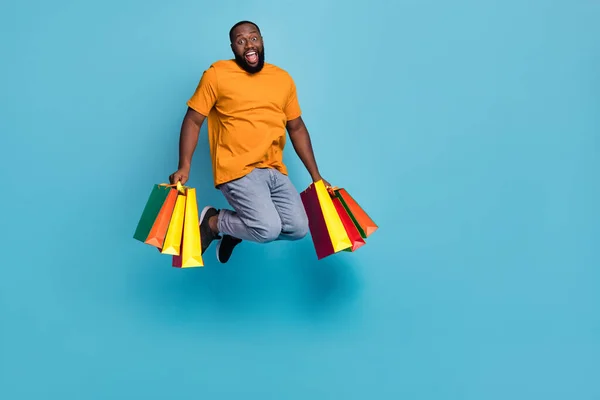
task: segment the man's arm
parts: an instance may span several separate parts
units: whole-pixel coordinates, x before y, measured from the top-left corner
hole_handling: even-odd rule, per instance
[[[178,170],[169,177],[172,184],[180,181],[183,186],[189,178],[190,169],[193,155],[197,145],[200,129],[206,117],[191,108],[188,108],[183,120],[180,133],[179,148],[179,159]]]
[[[309,133],[301,116],[298,118],[288,121],[286,127],[293,145],[294,149],[308,171],[313,181],[314,182],[323,179],[319,171],[315,158]],[[330,185],[326,182],[327,185]]]

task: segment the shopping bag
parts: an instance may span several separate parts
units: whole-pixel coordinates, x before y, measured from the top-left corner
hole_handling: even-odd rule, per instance
[[[350,240],[352,246],[343,251],[353,252],[367,243],[365,241],[351,217],[339,198],[337,197],[333,197],[332,200],[338,214],[342,222]]]
[[[201,250],[201,243],[198,210],[196,192],[195,188],[186,188],[185,203],[185,208],[183,222],[183,229],[179,254],[172,256],[172,266],[181,268],[198,267],[204,266]]]
[[[333,202],[331,195],[326,188],[323,181],[321,180],[313,183],[301,193],[301,199],[308,217],[309,225],[309,229],[318,259],[320,259],[352,247],[351,241]]]
[[[377,230],[378,226],[365,211],[344,188],[333,188],[332,190],[335,198],[339,199],[345,209],[363,238],[367,238]]]
[[[166,200],[171,192],[171,188],[169,185],[159,184],[155,184],[146,203],[133,236],[137,240],[145,243],[148,239],[156,220],[164,205]]]
[[[182,194],[181,190],[177,192],[177,196],[174,208],[167,230],[163,246],[160,250],[161,254],[175,255],[179,255],[180,253],[182,237],[183,235],[184,219],[186,207],[186,195],[185,189]]]
[[[145,242],[145,243],[160,249],[162,249],[167,231],[177,199],[178,190],[171,188],[167,197],[157,216]]]

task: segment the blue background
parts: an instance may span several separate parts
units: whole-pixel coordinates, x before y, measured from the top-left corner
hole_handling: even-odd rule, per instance
[[[2,211],[0,301],[0,397],[4,399],[240,399],[600,399],[600,283],[599,208],[600,6],[594,1],[368,1],[352,5],[346,1],[247,1],[233,2],[126,0],[44,2],[21,0],[0,5]],[[231,57],[227,34],[231,25],[241,19],[255,20],[263,30],[267,60],[287,69],[294,77],[319,164],[326,179],[349,190],[381,227],[358,252],[316,261],[310,237],[296,243],[242,244],[228,265],[217,264],[213,246],[205,256],[206,268],[186,270],[171,269],[169,260],[131,237],[153,183],[165,182],[176,167],[179,130],[186,103],[205,68],[214,60]],[[213,189],[204,126],[189,185],[198,188],[199,204],[225,205],[221,194]],[[296,187],[302,191],[311,181],[289,145],[285,155]]]

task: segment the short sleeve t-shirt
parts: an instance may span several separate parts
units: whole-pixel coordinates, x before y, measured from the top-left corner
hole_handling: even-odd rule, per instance
[[[189,107],[208,118],[208,138],[213,170],[213,177],[215,186],[243,177],[255,168],[274,168],[287,175],[287,169],[283,161],[283,151],[286,141],[286,122],[301,116],[301,111],[298,100],[294,81],[288,73],[279,67],[266,63],[260,73],[250,74],[240,68],[234,60],[222,60],[214,63],[204,72],[194,93],[187,103]]]

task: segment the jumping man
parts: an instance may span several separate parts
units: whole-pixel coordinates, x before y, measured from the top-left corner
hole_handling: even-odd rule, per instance
[[[189,178],[192,158],[196,147],[201,126],[208,118],[208,135],[214,184],[223,194],[233,210],[226,209],[218,210],[211,206],[205,207],[200,215],[200,229],[203,254],[213,240],[218,239],[217,258],[222,264],[228,261],[235,246],[243,240],[265,243],[277,240],[299,240],[308,233],[308,220],[299,194],[290,180],[283,157],[287,131],[295,151],[314,182],[323,179],[317,167],[308,131],[302,119],[294,81],[286,71],[265,61],[263,38],[257,25],[248,21],[240,21],[232,27],[229,34],[234,59],[215,61],[203,74],[195,91],[187,103],[188,108],[183,120],[180,134],[178,170],[170,176],[170,182],[185,184]]]

